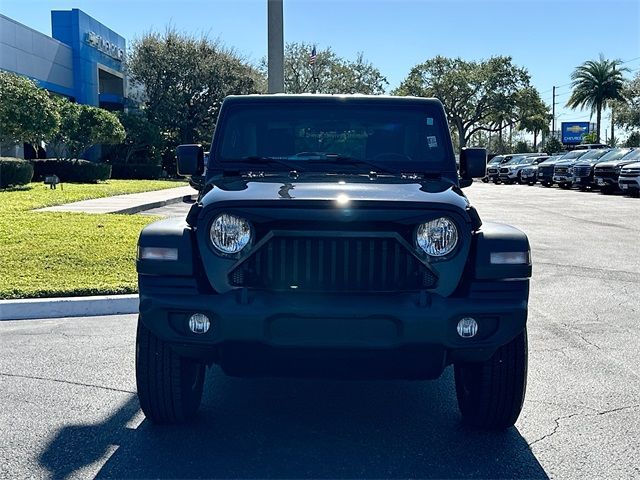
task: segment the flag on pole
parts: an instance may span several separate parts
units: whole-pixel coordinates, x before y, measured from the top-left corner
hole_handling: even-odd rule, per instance
[[[309,64],[311,65],[315,65],[317,57],[316,48],[315,46],[314,46],[311,52],[311,54],[309,60]]]

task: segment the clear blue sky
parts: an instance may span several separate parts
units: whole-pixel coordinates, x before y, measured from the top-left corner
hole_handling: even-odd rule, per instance
[[[466,59],[481,59],[496,55],[511,55],[516,64],[526,67],[546,102],[551,105],[551,87],[557,85],[558,121],[589,120],[589,113],[563,109],[569,94],[570,73],[575,66],[602,53],[607,57],[631,61],[624,65],[635,72],[640,69],[640,0],[513,0],[509,1],[487,0],[416,0],[412,1],[394,0],[284,0],[285,41],[303,41],[317,44],[319,48],[330,46],[339,55],[351,58],[361,51],[389,80],[389,88],[397,87],[412,66],[435,55],[460,56]],[[207,34],[234,48],[249,60],[257,63],[266,53],[266,0],[0,0],[0,12],[43,33],[51,34],[50,10],[79,8],[130,40],[149,30],[163,30],[168,23],[182,31]]]

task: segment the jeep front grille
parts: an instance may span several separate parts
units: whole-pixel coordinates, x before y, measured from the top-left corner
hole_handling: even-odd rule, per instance
[[[412,291],[436,287],[436,276],[401,243],[393,237],[302,237],[274,236],[254,251],[229,274],[229,281],[232,286],[282,291],[333,292],[375,292]]]

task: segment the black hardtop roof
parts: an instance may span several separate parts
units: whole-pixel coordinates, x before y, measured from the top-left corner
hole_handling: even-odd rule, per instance
[[[408,96],[376,95],[349,94],[341,95],[315,94],[254,94],[252,95],[235,95],[227,96],[224,101],[224,105],[243,104],[266,104],[301,103],[334,104],[376,104],[399,105],[436,105],[442,109],[442,103],[437,98],[428,98]]]

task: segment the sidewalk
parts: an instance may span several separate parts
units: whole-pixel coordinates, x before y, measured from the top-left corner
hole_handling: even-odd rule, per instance
[[[129,294],[127,295],[107,295],[80,297],[43,298],[29,299],[0,300],[0,321],[77,317],[95,316],[138,313],[139,298],[137,294]]]
[[[190,186],[179,187],[147,192],[121,195],[87,200],[39,209],[34,211],[59,212],[69,212],[99,214],[132,214],[151,209],[156,208],[194,198],[198,192]]]

